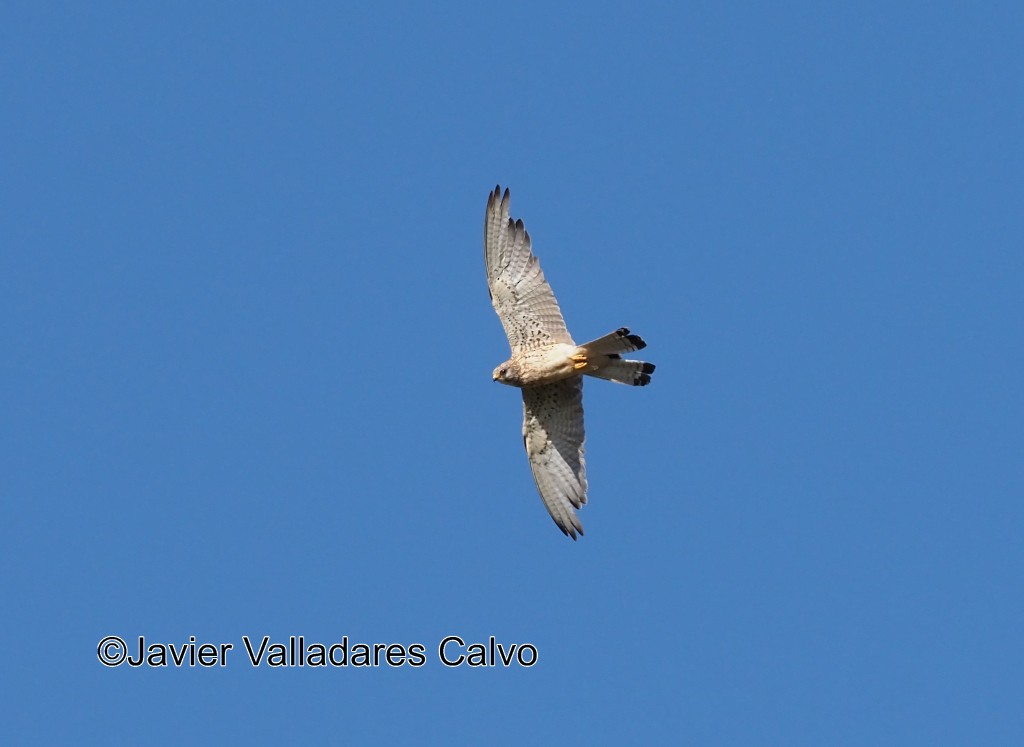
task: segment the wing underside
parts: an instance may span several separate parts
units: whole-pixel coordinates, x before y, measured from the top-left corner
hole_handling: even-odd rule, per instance
[[[489,291],[493,307],[501,320],[513,352],[530,350],[552,343],[572,343],[556,299],[540,267],[538,259],[532,252],[532,242],[522,220],[513,221],[509,216],[510,192],[506,189],[502,195],[500,186],[489,196],[485,220],[485,262]]]
[[[585,472],[584,445],[585,438],[582,399],[582,377],[575,377],[550,384],[523,389],[524,413],[523,438],[536,486],[547,509],[559,528],[574,539],[584,532],[576,512],[586,501],[587,484]]]

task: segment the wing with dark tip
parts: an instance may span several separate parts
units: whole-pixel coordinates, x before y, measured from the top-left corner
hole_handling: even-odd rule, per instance
[[[530,350],[552,343],[573,343],[567,329],[555,297],[541,270],[537,257],[532,253],[530,237],[521,220],[513,221],[509,215],[510,192],[506,189],[503,196],[499,185],[489,196],[485,218],[485,261],[489,291],[493,307],[501,320],[513,352]]]
[[[587,483],[585,472],[584,445],[585,440],[582,397],[582,377],[578,376],[541,386],[523,388],[524,411],[523,438],[536,486],[546,507],[559,528],[574,539],[583,534],[583,529],[575,511],[586,502]]]

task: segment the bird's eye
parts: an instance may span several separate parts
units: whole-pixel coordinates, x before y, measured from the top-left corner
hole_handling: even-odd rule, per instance
[[[505,378],[507,373],[507,369],[503,368],[499,370],[499,377],[504,378]]]

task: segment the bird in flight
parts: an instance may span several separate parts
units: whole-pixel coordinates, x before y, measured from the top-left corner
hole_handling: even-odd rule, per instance
[[[633,386],[649,385],[655,366],[651,363],[624,359],[620,355],[647,347],[644,341],[624,327],[583,345],[577,345],[569,334],[554,295],[531,248],[531,239],[521,219],[513,221],[509,216],[510,193],[499,186],[489,195],[485,217],[485,262],[491,302],[505,330],[512,351],[511,358],[494,369],[492,380],[521,388],[524,406],[523,439],[534,480],[543,502],[559,529],[574,540],[584,532],[576,512],[587,501],[582,396],[583,374]]]

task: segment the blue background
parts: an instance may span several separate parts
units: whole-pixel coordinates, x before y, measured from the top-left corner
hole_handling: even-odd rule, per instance
[[[3,543],[4,740],[54,742],[100,736],[123,742],[406,742],[442,737],[446,743],[1024,744],[1022,493],[1024,11],[1019,3],[704,4],[541,4],[12,4],[0,13],[0,248]],[[509,350],[485,291],[481,232],[487,192],[508,184],[575,338],[586,340],[626,324],[646,338],[658,372],[645,390],[589,380],[586,395],[590,497],[580,542],[564,539],[540,505],[521,446],[519,394],[489,379]],[[255,669],[246,662],[241,637],[424,644],[429,661],[419,669]],[[95,646],[107,634],[164,643],[229,642],[236,646],[225,669],[102,667]],[[534,668],[445,669],[433,652],[447,634],[537,646]]]

